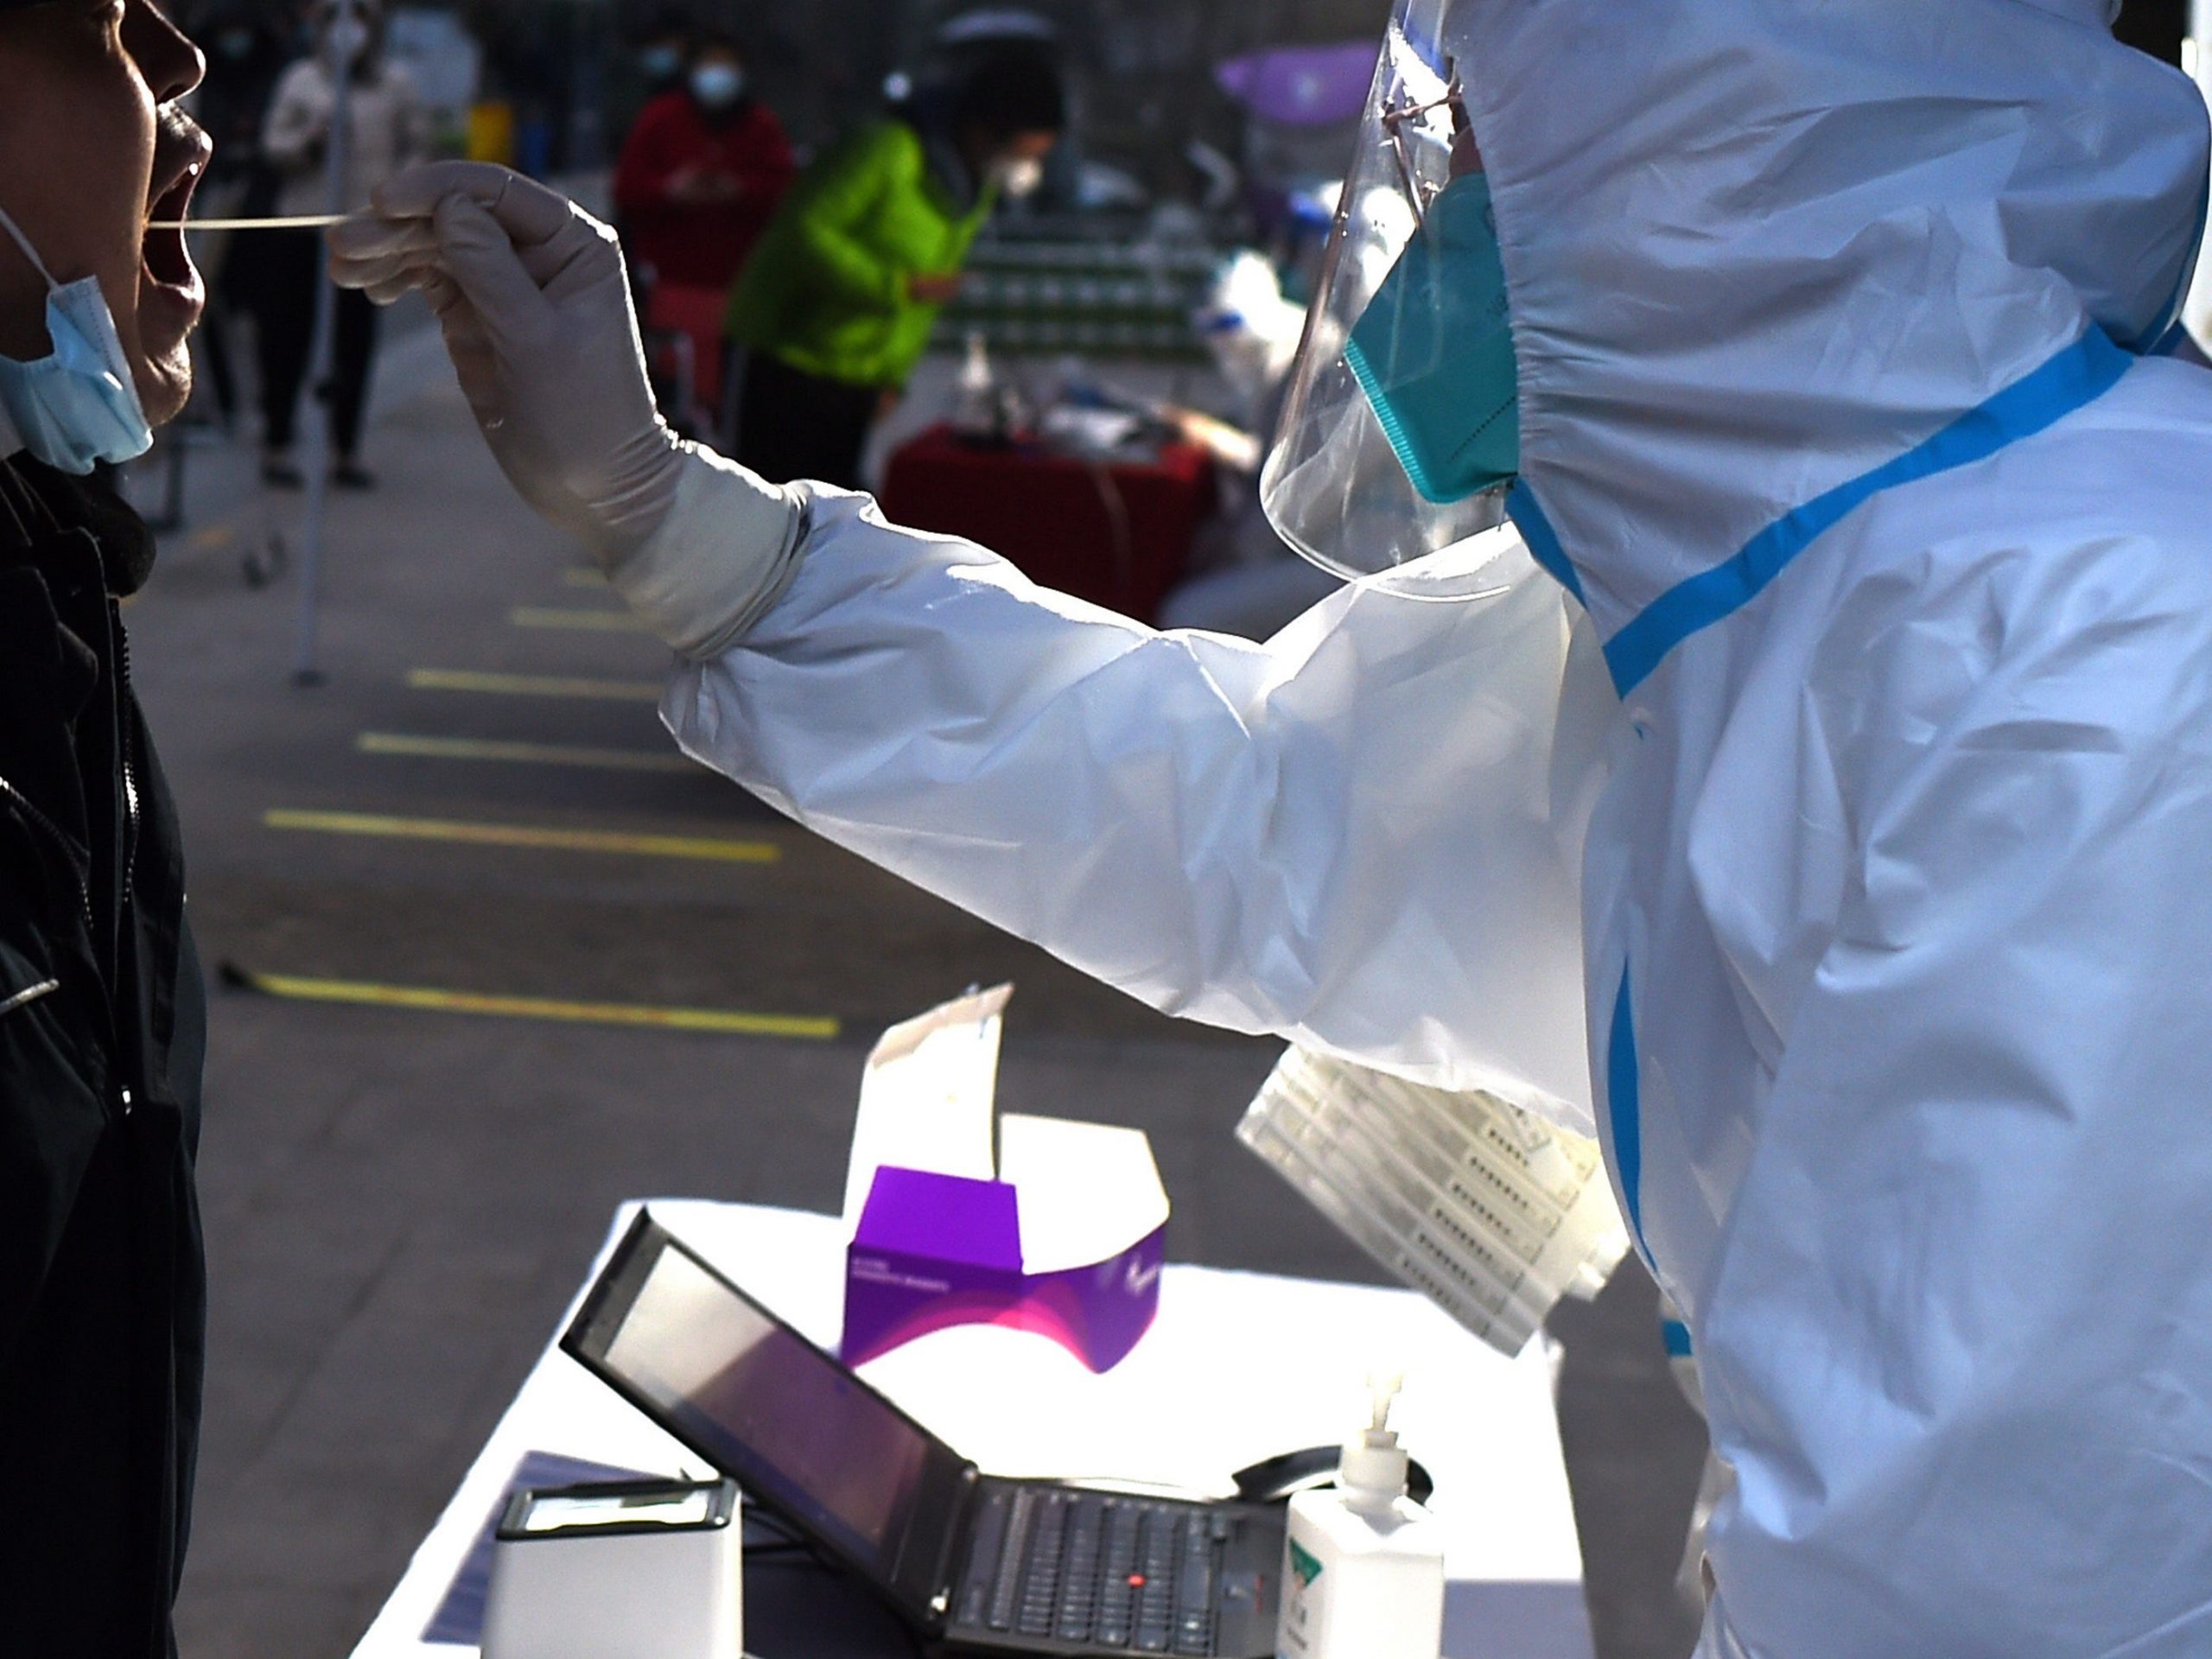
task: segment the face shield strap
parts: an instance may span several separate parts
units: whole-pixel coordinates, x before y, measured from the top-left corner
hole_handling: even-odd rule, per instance
[[[1414,161],[1407,127],[1439,110],[1449,111],[1452,119],[1455,145],[1469,135],[1471,129],[1464,104],[1464,89],[1450,60],[1446,60],[1446,86],[1442,93],[1424,102],[1408,101],[1405,105],[1384,108],[1379,119],[1389,142],[1406,195],[1418,223],[1426,221],[1428,207],[1438,192],[1422,180]]]

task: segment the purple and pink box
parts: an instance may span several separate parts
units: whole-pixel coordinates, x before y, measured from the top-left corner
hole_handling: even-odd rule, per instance
[[[1033,1332],[1058,1342],[1094,1371],[1109,1370],[1134,1349],[1156,1316],[1169,1207],[1147,1138],[1138,1130],[997,1112],[995,1101],[998,1040],[1009,987],[965,997],[891,1030],[871,1055],[863,1084],[846,1198],[849,1232],[842,1357],[856,1366],[918,1338],[957,1325],[987,1324]]]

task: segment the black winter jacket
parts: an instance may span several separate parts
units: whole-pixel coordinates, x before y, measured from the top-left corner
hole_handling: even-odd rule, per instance
[[[22,459],[0,463],[0,1655],[169,1659],[172,1607],[187,1533],[200,1395],[205,1305],[203,1262],[194,1179],[205,1032],[205,997],[184,915],[184,874],[174,811],[128,678],[128,653],[115,597],[134,591],[151,567],[151,540],[137,518],[99,485],[68,479]]]

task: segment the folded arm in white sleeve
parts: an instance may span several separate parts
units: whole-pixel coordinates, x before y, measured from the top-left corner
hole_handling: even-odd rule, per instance
[[[1422,603],[1372,585],[1346,589],[1265,646],[1205,634],[1160,632],[1030,583],[1007,563],[970,544],[888,526],[868,498],[807,486],[807,526],[781,596],[732,648],[681,664],[663,712],[683,748],[830,838],[1166,1011],[1244,1032],[1272,1033],[1434,1084],[1491,1088],[1589,1132],[1576,861],[1597,756],[1553,753],[1563,698],[1592,684],[1557,593],[1515,553],[1507,569],[1523,578],[1495,600]],[[703,481],[643,551],[637,567],[712,569],[716,528]]]

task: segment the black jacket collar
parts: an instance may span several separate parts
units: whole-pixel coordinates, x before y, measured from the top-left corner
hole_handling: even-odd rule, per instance
[[[156,550],[154,538],[135,511],[101,478],[68,476],[20,454],[0,463],[0,555],[17,561],[28,555],[36,563],[39,548],[51,543],[57,532],[87,531],[98,546],[105,592],[120,599],[140,591],[151,574]]]
[[[98,482],[70,479],[20,458],[0,465],[0,779],[64,836],[80,878],[99,868],[92,844],[112,817],[111,772],[119,753],[118,650],[111,600],[142,585],[151,563],[152,538],[127,505]]]

